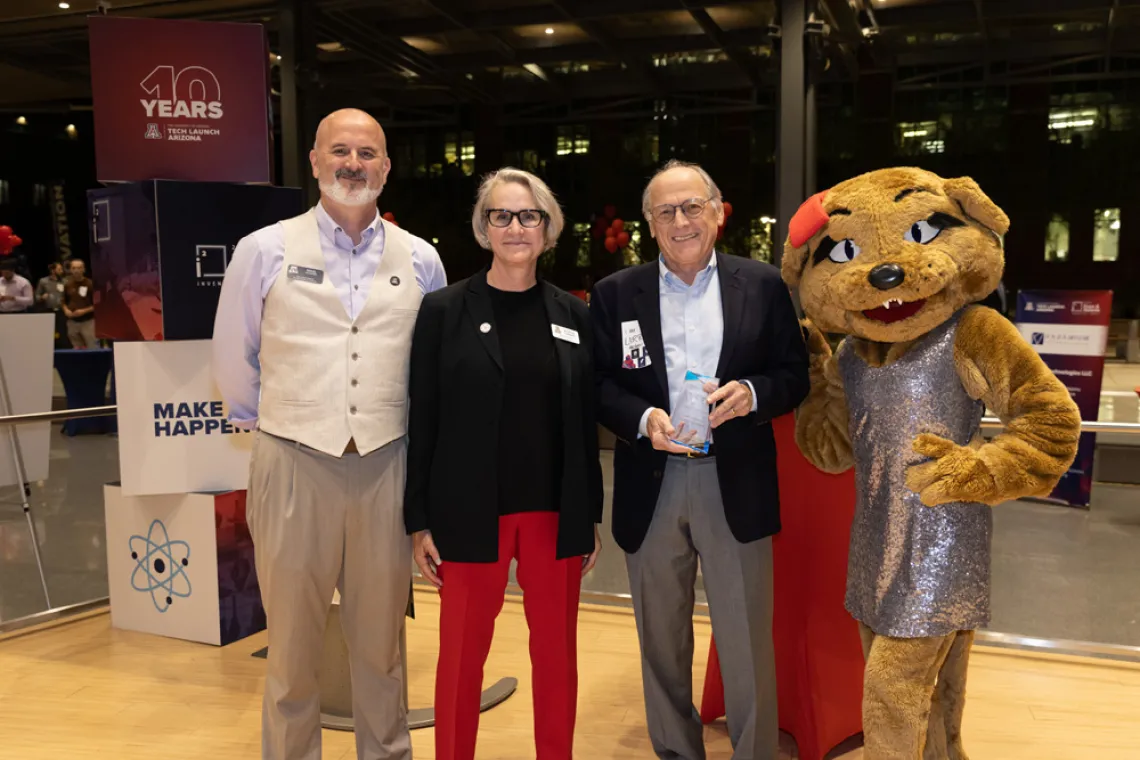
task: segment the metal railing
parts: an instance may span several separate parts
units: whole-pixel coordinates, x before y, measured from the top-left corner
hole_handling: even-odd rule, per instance
[[[1001,646],[1080,654],[1140,661],[1140,648],[1028,637],[979,630],[978,641]],[[6,427],[12,440],[13,450],[18,455],[14,430],[16,425],[63,421],[91,417],[117,415],[117,405],[104,406],[4,416],[0,416],[0,426]],[[41,563],[41,578],[48,607],[45,611],[14,620],[0,623],[0,633],[6,633],[63,617],[77,610],[108,603],[106,597],[63,608],[52,608]],[[1123,433],[1140,435],[1140,422],[1082,421],[1081,432]],[[582,589],[582,602],[627,607],[633,603],[629,593],[591,591]],[[998,417],[985,416],[980,424],[984,430],[999,430],[1005,427]],[[698,602],[695,607],[695,615],[708,616],[707,604]],[[33,525],[32,534],[38,564],[39,552]],[[508,592],[521,595],[521,589],[512,583]],[[416,576],[415,583],[430,589],[430,584]],[[31,523],[29,505],[25,504],[25,511]],[[23,472],[21,461],[18,471]]]

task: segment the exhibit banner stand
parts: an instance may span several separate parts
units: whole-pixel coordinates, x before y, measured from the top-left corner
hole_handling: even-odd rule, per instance
[[[210,344],[219,288],[237,241],[259,228],[301,211],[301,190],[266,186],[273,181],[270,112],[269,52],[265,25],[95,15],[88,18],[96,146],[96,177],[115,187],[89,191],[88,227],[91,245],[96,329],[101,336],[118,341],[115,354],[120,456],[120,480],[105,487],[106,541],[113,626],[223,646],[266,628],[244,510],[252,434],[234,429],[211,377]]]
[[[1028,290],[1018,294],[1017,323],[1022,335],[1066,386],[1079,408],[1082,421],[1098,420],[1106,348],[1112,308],[1113,291],[1053,290]],[[1095,433],[1085,432],[1080,435],[1078,451],[1075,461],[1052,492],[1049,500],[1086,509],[1090,503],[1095,451]]]

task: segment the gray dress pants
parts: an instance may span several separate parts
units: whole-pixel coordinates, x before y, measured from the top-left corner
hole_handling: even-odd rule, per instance
[[[694,653],[693,614],[697,564],[699,558],[724,682],[727,722],[736,760],[776,760],[778,749],[777,701],[772,633],[772,538],[742,544],[733,537],[726,520],[714,458],[669,457],[660,494],[646,538],[637,552],[626,557],[642,657],[643,684],[650,738],[657,756],[664,759],[704,760],[703,729],[692,699],[692,666]]]

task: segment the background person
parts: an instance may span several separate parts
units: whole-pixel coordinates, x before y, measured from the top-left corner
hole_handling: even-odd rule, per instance
[[[67,319],[67,334],[73,348],[79,349],[99,347],[95,329],[92,280],[86,276],[85,265],[81,259],[75,258],[69,262],[70,275],[64,286],[64,294],[62,309]]]
[[[596,563],[603,498],[595,413],[592,339],[587,305],[536,276],[538,256],[555,245],[563,224],[563,215],[548,186],[532,174],[506,167],[486,178],[480,187],[472,219],[476,241],[494,254],[490,267],[423,300],[412,347],[410,446],[405,518],[407,530],[414,535],[414,557],[424,575],[441,589],[440,647],[435,694],[436,759],[471,760],[475,754],[484,663],[490,649],[496,618],[502,607],[511,559],[515,557],[529,631],[534,690],[535,740],[538,760],[571,760],[577,696],[576,626],[581,579]]]
[[[25,313],[34,302],[32,286],[27,279],[16,273],[17,263],[14,256],[0,257],[0,313]]]

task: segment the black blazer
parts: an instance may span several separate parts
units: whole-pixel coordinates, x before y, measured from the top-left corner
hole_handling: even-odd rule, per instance
[[[724,423],[713,432],[717,470],[727,522],[736,540],[747,543],[779,532],[780,526],[775,443],[770,421],[797,408],[809,391],[808,356],[791,298],[776,267],[735,256],[717,253],[717,269],[721,292],[724,328],[722,349],[716,373],[722,385],[732,380],[749,380],[755,388],[757,412]],[[659,263],[655,261],[615,273],[598,282],[592,295],[590,310],[594,327],[600,422],[617,436],[614,457],[613,532],[617,544],[629,554],[637,551],[645,537],[657,502],[668,454],[653,449],[647,438],[638,439],[638,426],[647,407],[670,408],[659,304]],[[622,322],[638,320],[651,365],[640,369],[622,369]]]
[[[429,529],[443,561],[488,562],[498,561],[498,433],[504,383],[502,361],[485,269],[477,275],[427,295],[421,303],[411,347],[409,441],[404,513],[407,533]],[[593,360],[593,340],[588,307],[579,299],[541,280],[546,311],[552,324],[577,330],[580,344],[554,340],[562,378],[563,460],[557,558],[590,554],[594,548],[594,526],[601,521],[603,494],[598,448]],[[478,330],[484,322],[493,325],[489,333]]]

